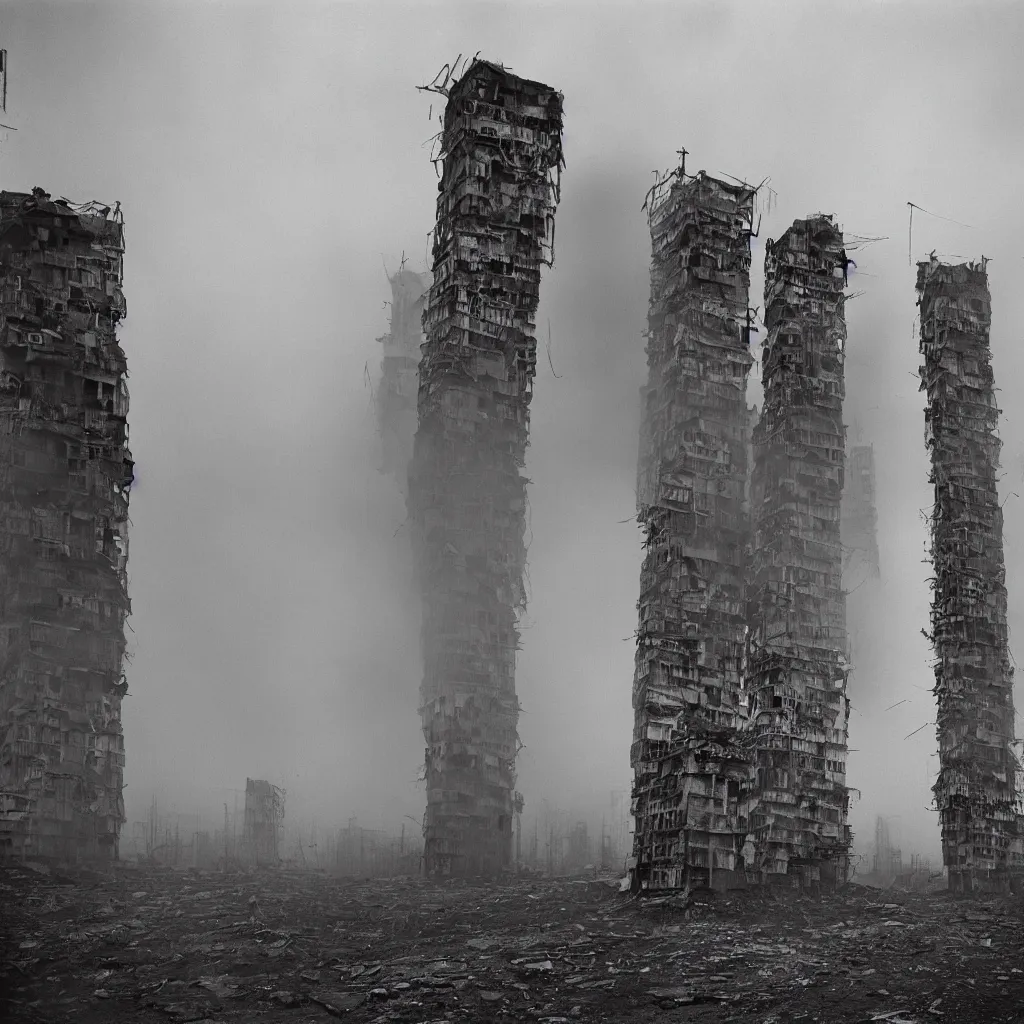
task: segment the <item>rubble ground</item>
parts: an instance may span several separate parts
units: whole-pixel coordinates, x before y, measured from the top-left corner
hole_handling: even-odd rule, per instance
[[[825,1022],[885,1021],[889,1024],[1024,1021],[1024,901],[1018,896],[975,898],[848,885],[825,897],[755,891],[655,895],[637,899],[620,892],[614,879],[519,879],[503,885],[409,879],[354,880],[302,872],[219,873],[118,866],[112,874],[69,877],[27,866],[0,867],[0,1020],[15,1022],[330,1022],[548,1021]]]

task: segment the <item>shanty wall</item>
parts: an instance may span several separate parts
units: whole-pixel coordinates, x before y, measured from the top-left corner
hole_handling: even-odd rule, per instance
[[[529,406],[536,363],[534,323],[542,263],[551,261],[558,184],[552,177],[561,167],[562,97],[548,86],[518,78],[491,64],[477,60],[451,89],[444,117],[443,164],[433,250],[433,281],[424,318],[425,333],[418,399],[419,424],[409,479],[408,501],[424,606],[421,711],[426,747],[427,808],[424,823],[426,869],[435,874],[494,874],[510,864],[513,815],[522,807],[514,788],[519,708],[515,689],[515,653],[518,645],[517,612],[524,607],[526,482],[522,474],[528,437]]]
[[[739,732],[746,711],[741,685],[745,638],[744,575],[748,533],[746,494],[750,419],[745,394],[750,365],[748,307],[752,188],[721,182],[702,173],[695,178],[678,175],[652,206],[650,220],[653,252],[647,350],[649,375],[645,390],[638,483],[638,520],[644,532],[633,700],[635,721],[632,747],[635,883],[651,888],[724,883],[743,868],[739,856],[747,826],[751,754]]]
[[[125,619],[130,609],[126,585],[128,496],[133,464],[127,445],[126,360],[114,332],[125,311],[122,284],[123,225],[104,208],[75,209],[36,190],[32,195],[0,192],[0,855],[55,858],[66,861],[115,859],[124,811],[122,796],[124,755],[120,710],[127,684],[122,673]]]
[[[934,647],[940,769],[934,792],[940,818],[944,862],[952,889],[1007,888],[1010,873],[1022,867],[1019,793],[1015,789],[1014,724],[1002,533],[1003,523],[996,482],[1000,444],[989,344],[991,309],[985,266],[970,264],[950,266],[935,260],[918,265],[923,390],[927,393],[926,432],[935,502],[930,522],[934,570],[931,624]]]
[[[430,284],[430,276],[403,269],[389,279],[392,292],[390,332],[377,340],[383,345],[381,375],[376,394],[378,429],[381,439],[381,470],[395,477],[405,488],[417,424],[418,369],[423,341],[422,317]]]
[[[844,478],[845,430],[842,419],[845,344],[844,293],[847,265],[842,235],[829,216],[796,221],[777,242],[766,243],[765,326],[762,368],[764,404],[754,435],[754,464],[751,487],[753,538],[750,586],[750,655],[751,717],[756,737],[758,806],[753,818],[754,869],[766,880],[786,875],[803,885],[830,884],[845,875],[849,843],[845,773],[847,730],[845,599],[841,582],[840,509]]]

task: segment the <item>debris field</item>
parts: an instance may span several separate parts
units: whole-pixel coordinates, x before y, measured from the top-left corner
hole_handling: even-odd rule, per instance
[[[783,890],[699,891],[634,898],[609,879],[524,879],[485,885],[466,880],[391,879],[368,882],[307,872],[207,873],[118,866],[113,874],[66,877],[16,865],[0,869],[0,1019],[13,1022],[279,1021],[284,1022],[600,1021],[807,1022],[887,1021],[891,1024],[1019,1021],[1024,1000],[1024,898],[1007,894],[982,899],[935,891],[880,890],[850,883],[821,898]]]

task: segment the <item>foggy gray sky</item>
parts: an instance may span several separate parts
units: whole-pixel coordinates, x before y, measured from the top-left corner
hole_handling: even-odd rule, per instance
[[[685,144],[689,167],[771,182],[778,200],[762,225],[762,241],[811,211],[835,212],[848,232],[890,238],[859,253],[850,306],[847,422],[877,447],[883,589],[878,641],[892,657],[875,686],[908,703],[872,721],[852,715],[849,784],[864,791],[853,821],[864,832],[874,812],[899,816],[904,848],[939,848],[929,790],[936,768],[934,727],[903,737],[934,718],[927,627],[924,507],[929,503],[906,201],[970,226],[914,215],[914,255],[991,256],[994,368],[1002,394],[1011,644],[1024,636],[1024,529],[1021,525],[1024,419],[1016,410],[1024,359],[1019,343],[1024,223],[1019,191],[1024,105],[1020,60],[1024,7],[1004,3],[445,4],[30,3],[0,5],[0,44],[9,50],[8,125],[0,150],[2,187],[124,204],[128,317],[120,336],[131,366],[131,442],[138,466],[131,502],[132,661],[124,712],[128,819],[142,816],[156,785],[180,802],[217,806],[217,793],[258,775],[287,786],[295,813],[390,824],[421,814],[418,625],[401,530],[405,511],[393,482],[375,473],[376,439],[365,365],[376,380],[390,294],[381,260],[393,271],[403,251],[422,270],[437,190],[428,141],[440,99],[414,90],[461,52],[488,57],[564,91],[566,171],[557,222],[557,264],[541,283],[539,366],[529,455],[532,597],[517,678],[523,714],[520,786],[528,801],[598,808],[629,783],[630,695],[641,539],[632,517],[650,240],[640,207],[655,168],[666,168]],[[756,250],[752,305],[761,305],[761,247]],[[555,379],[542,352],[550,319]]]

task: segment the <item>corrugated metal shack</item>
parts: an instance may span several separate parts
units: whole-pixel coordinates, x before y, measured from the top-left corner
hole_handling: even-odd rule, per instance
[[[562,96],[550,87],[517,77],[495,64],[476,59],[446,93],[432,283],[424,319],[425,333],[418,399],[419,424],[409,478],[408,502],[424,610],[421,709],[426,747],[427,806],[424,824],[426,870],[433,874],[495,874],[510,864],[512,821],[523,805],[515,789],[519,707],[514,686],[518,612],[524,607],[526,481],[522,474],[528,437],[531,390],[536,367],[535,321],[542,263],[551,263],[562,154]]]
[[[122,289],[123,228],[120,213],[95,204],[73,205],[35,188],[31,194],[0,192],[0,674],[0,855],[100,862],[116,858],[124,810],[122,797],[124,756],[120,711],[127,684],[123,676],[124,624],[130,608],[126,589],[128,499],[134,466],[128,449],[126,359],[114,333],[126,310]]]
[[[844,300],[847,266],[842,233],[828,215],[796,221],[777,242],[766,242],[765,273],[766,337],[763,346],[764,405],[755,432],[751,501],[754,533],[750,585],[750,682],[757,747],[758,805],[753,821],[753,867],[766,882],[788,875],[795,884],[829,886],[846,875],[850,837],[847,824],[848,794],[845,783],[848,717],[846,643],[840,514],[844,474],[845,432],[843,421],[845,325]]]
[[[933,259],[918,264],[917,290],[919,294],[923,390],[927,392],[926,431],[935,501],[930,522],[934,568],[931,628],[936,657],[935,672],[940,769],[934,792],[940,816],[943,855],[951,890],[1008,889],[1011,874],[1024,867],[1021,842],[1020,795],[1015,785],[1013,674],[1009,655],[1002,516],[996,482],[1000,445],[989,341],[991,306],[985,263],[950,266]]]
[[[741,730],[746,711],[741,685],[745,640],[744,573],[749,530],[746,497],[750,421],[745,388],[750,367],[748,302],[751,223],[755,188],[678,170],[657,186],[648,203],[653,251],[647,349],[649,376],[645,390],[637,491],[638,521],[644,533],[633,699],[634,712],[632,813],[635,821],[633,885],[666,889],[689,884],[725,885],[744,876],[739,856],[747,826],[752,757]]]
[[[375,397],[379,432],[381,439],[381,470],[395,477],[402,487],[406,486],[417,423],[418,370],[423,340],[422,317],[430,284],[430,276],[403,269],[389,278],[392,293],[390,327],[389,333],[377,339],[383,346],[380,379]]]

